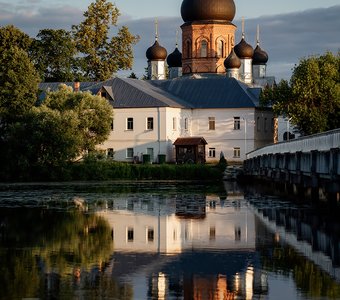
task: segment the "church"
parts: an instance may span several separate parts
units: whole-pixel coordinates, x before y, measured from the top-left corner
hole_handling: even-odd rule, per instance
[[[148,65],[148,80],[115,77],[100,83],[80,83],[80,90],[99,94],[108,99],[114,109],[114,117],[109,138],[98,148],[117,161],[128,162],[142,161],[146,156],[152,162],[202,163],[219,161],[221,154],[230,162],[240,162],[244,160],[246,153],[273,142],[276,122],[272,110],[259,106],[259,96],[262,88],[267,84],[273,84],[274,78],[266,76],[267,53],[261,49],[258,41],[255,49],[246,42],[243,24],[241,40],[235,45],[235,36],[236,26],[232,23],[236,10],[234,0],[183,0],[181,7],[182,25],[182,51],[176,46],[174,51],[168,55],[167,50],[159,44],[157,30],[154,44],[146,50],[146,58]]]

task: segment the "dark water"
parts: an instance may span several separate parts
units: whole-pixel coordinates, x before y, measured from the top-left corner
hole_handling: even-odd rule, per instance
[[[262,194],[255,188],[240,189],[234,182],[209,187],[203,184],[166,182],[156,183],[114,183],[0,185],[0,299],[7,299],[219,299],[268,299],[272,300],[289,299],[340,299],[340,223],[337,212],[307,205],[288,202],[281,198]]]

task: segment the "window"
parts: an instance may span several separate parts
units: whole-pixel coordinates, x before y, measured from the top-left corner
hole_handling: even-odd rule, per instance
[[[188,41],[186,43],[186,58],[190,58],[191,56],[191,43],[192,42]]]
[[[240,130],[240,117],[234,117],[234,130]]]
[[[129,242],[133,242],[134,238],[134,229],[130,227],[127,229],[127,241]]]
[[[214,148],[209,148],[209,157],[213,158],[216,157],[216,149]]]
[[[152,228],[148,228],[147,231],[147,241],[149,242],[153,242],[154,240],[154,229]]]
[[[235,147],[233,151],[234,153],[234,158],[239,158],[240,156],[240,148],[239,147]]]
[[[133,130],[133,118],[127,118],[127,130]]]
[[[240,241],[241,239],[241,228],[239,226],[235,226],[235,241]]]
[[[207,57],[207,52],[208,54],[207,47],[208,49],[208,44],[206,40],[202,40],[201,43],[200,56],[203,57]]]
[[[267,132],[267,118],[264,118],[264,131]]]
[[[177,126],[176,118],[174,116],[173,118],[173,130],[176,130]]]
[[[112,148],[108,148],[107,151],[107,155],[109,158],[113,158],[114,156],[114,149]]]
[[[213,227],[210,227],[209,238],[211,240],[215,240],[216,236],[216,230],[215,226],[211,226]]]
[[[112,118],[111,123],[111,131],[115,130],[114,129],[114,120]]]
[[[275,128],[275,120],[273,117],[271,120],[271,131],[274,132]]]
[[[260,131],[260,117],[257,117],[257,131]]]
[[[185,118],[184,121],[184,126],[185,130],[188,130],[188,118]]]
[[[177,231],[175,228],[173,231],[173,241],[176,241],[177,239]]]
[[[220,39],[217,43],[217,57],[224,57],[224,42],[221,40]]]
[[[127,158],[133,158],[134,154],[134,152],[133,148],[127,148],[126,155]]]
[[[215,130],[215,117],[210,117],[208,118],[209,122],[209,130]]]
[[[147,130],[153,130],[154,128],[154,122],[153,117],[148,117],[147,120]]]

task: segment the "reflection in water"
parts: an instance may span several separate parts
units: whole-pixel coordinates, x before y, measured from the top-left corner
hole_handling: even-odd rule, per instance
[[[225,187],[163,182],[159,183],[73,184],[0,186],[0,267],[0,299],[27,298],[52,299],[244,299],[340,299],[339,270],[339,224],[314,213],[311,208],[298,206],[275,198],[249,194],[245,198],[243,193],[235,183],[225,183]]]

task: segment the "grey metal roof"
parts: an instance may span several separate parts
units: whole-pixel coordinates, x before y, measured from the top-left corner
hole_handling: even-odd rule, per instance
[[[184,101],[188,103],[194,108],[249,108],[258,106],[258,90],[255,90],[235,79],[217,76],[213,77],[195,79],[189,77],[170,80],[158,81],[152,81],[152,84],[155,85],[180,98]]]
[[[253,108],[259,106],[259,94],[261,89],[257,88],[252,88],[233,78],[227,78],[222,76],[201,77],[203,78],[185,77],[168,80],[160,80],[148,81],[129,78],[113,78],[103,82],[82,82],[80,86],[80,90],[85,91],[89,91],[96,95],[102,87],[107,91],[113,101],[112,103],[114,108],[131,108],[154,107],[202,108]],[[56,90],[61,83],[41,83],[39,89],[46,90]],[[64,83],[72,87],[73,83]]]
[[[114,78],[111,85],[114,102],[114,108],[122,108],[153,107],[177,107],[182,108],[186,107],[182,100],[175,96],[153,85],[148,81],[134,79],[128,78]],[[107,82],[104,83],[107,85]]]

